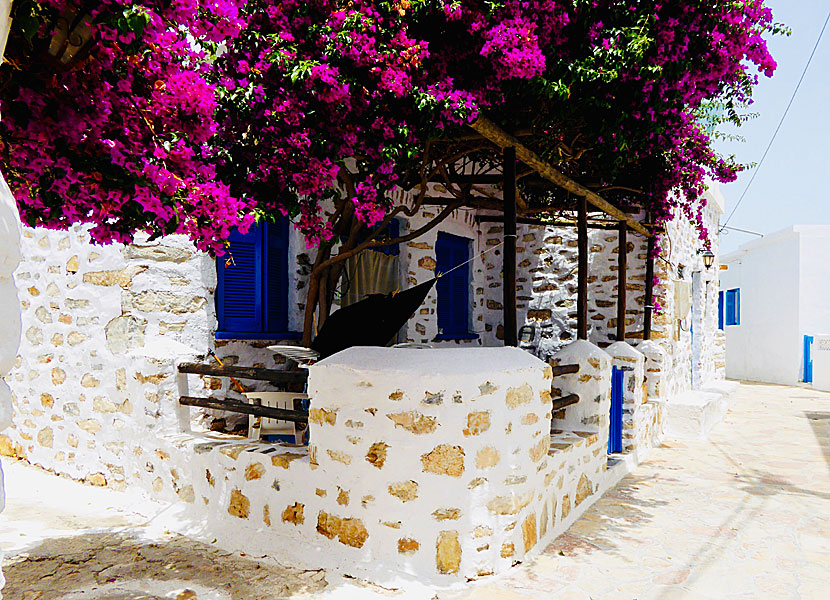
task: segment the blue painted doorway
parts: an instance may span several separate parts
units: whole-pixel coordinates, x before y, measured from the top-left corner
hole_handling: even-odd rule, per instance
[[[813,379],[813,364],[811,356],[811,351],[814,338],[813,336],[804,335],[804,368],[803,381],[806,383],[812,383]]]
[[[612,369],[611,401],[608,446],[608,454],[622,452],[623,389],[624,383],[624,370],[615,366]]]

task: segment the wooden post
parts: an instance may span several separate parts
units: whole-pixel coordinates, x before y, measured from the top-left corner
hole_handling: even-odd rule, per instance
[[[516,152],[514,147],[506,147],[503,152],[504,165],[503,170],[504,179],[503,188],[504,214],[504,243],[503,276],[504,346],[518,346],[518,332],[516,298],[516,244],[517,240],[516,207]]]
[[[618,260],[618,280],[617,315],[617,324],[616,341],[625,341],[627,289],[626,290],[627,278],[626,272],[627,266],[627,224],[623,221],[619,221]]]
[[[654,260],[653,256],[655,235],[648,237],[645,281],[645,287],[643,331],[643,340],[651,340],[652,317],[653,309],[653,290],[654,268]]]
[[[587,200],[583,195],[578,202],[578,219],[577,223],[578,237],[578,286],[577,309],[577,338],[583,340],[588,340],[588,335],[587,318],[588,312],[587,301],[588,282],[587,284],[588,272],[588,253],[587,220]]]

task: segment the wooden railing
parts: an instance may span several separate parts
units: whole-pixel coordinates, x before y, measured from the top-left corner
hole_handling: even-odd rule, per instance
[[[178,366],[179,373],[255,380],[278,384],[306,383],[309,371],[286,371],[256,367],[226,366],[218,366],[196,363],[183,363]],[[301,423],[308,423],[308,413],[304,411],[281,409],[246,403],[238,400],[181,396],[180,404],[247,414]],[[573,393],[552,400],[552,412],[580,402],[580,397]],[[551,366],[554,377],[579,372],[579,364]]]
[[[578,394],[573,393],[565,396],[553,399],[552,404],[551,411],[554,412],[577,403],[581,400]],[[567,374],[574,374],[579,372],[580,368],[578,364],[570,364],[566,365],[551,366],[554,378],[555,377]]]
[[[274,384],[306,383],[308,376],[308,371],[285,371],[255,367],[225,366],[218,366],[195,363],[181,363],[178,367],[179,372],[185,374],[193,374],[264,381]],[[179,401],[181,405],[221,410],[300,423],[308,423],[308,412],[299,410],[292,410],[263,406],[258,403],[249,404],[243,401],[231,399],[203,398],[188,396],[182,396]]]
[[[221,377],[231,377],[263,381],[274,383],[306,383],[308,376],[308,371],[287,371],[254,367],[226,366],[218,366],[195,363],[181,363],[178,368],[180,373],[206,375]]]

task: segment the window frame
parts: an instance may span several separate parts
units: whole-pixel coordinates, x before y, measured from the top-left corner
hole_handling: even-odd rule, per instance
[[[289,234],[288,219],[280,218],[276,223],[266,222],[253,225],[247,234],[231,233],[230,252],[233,253],[233,238],[240,236],[246,238],[255,248],[252,286],[254,287],[253,302],[258,327],[244,330],[228,324],[226,314],[225,274],[227,255],[216,258],[217,284],[214,296],[217,320],[217,328],[213,337],[218,340],[273,340],[277,341],[298,339],[302,334],[288,330],[289,311]],[[277,323],[273,323],[275,317],[269,310],[272,306],[268,295],[274,293],[274,284],[269,282],[275,270],[279,279],[276,288],[281,297],[282,308],[277,317]],[[275,253],[279,262],[278,266],[272,268]]]

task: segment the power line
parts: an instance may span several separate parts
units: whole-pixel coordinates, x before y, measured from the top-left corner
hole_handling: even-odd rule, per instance
[[[830,19],[830,11],[827,16],[814,46],[798,82],[795,88],[787,106],[760,160],[753,173],[751,178],[729,216],[719,230],[719,234],[724,229],[734,215],[755,179],[770,149],[773,144],[792,105],[820,43],[826,28]]]

